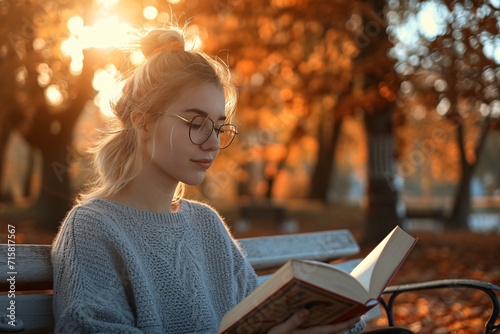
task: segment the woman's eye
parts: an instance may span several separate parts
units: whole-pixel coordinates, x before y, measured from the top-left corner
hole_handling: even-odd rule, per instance
[[[194,128],[198,129],[204,127],[206,123],[206,121],[198,119],[199,118],[195,118],[197,119],[191,120],[191,126]]]
[[[191,123],[191,127],[197,129],[201,128],[203,125],[204,124],[195,123]]]

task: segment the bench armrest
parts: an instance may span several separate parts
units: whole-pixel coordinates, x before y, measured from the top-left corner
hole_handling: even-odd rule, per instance
[[[496,293],[496,292],[500,291],[500,287],[485,281],[465,279],[445,279],[443,280],[439,280],[417,283],[406,284],[388,287],[384,290],[383,295],[388,297],[387,299],[381,298],[380,303],[384,308],[387,315],[389,326],[394,326],[394,319],[393,308],[395,300],[399,295],[406,292],[423,290],[449,288],[469,288],[482,291],[489,296],[492,303],[492,313],[485,327],[485,333],[490,334],[498,332],[500,329],[500,324],[495,326],[495,323],[499,316],[500,312],[500,307],[499,298]]]

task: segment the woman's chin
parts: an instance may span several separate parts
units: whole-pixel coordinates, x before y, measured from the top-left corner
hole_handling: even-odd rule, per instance
[[[197,186],[201,185],[205,177],[204,176],[201,178],[194,178],[187,180],[181,182],[189,186]]]

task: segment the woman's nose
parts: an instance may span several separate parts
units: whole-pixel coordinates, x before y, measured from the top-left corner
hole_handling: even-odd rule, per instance
[[[212,151],[219,150],[220,148],[220,139],[218,134],[216,130],[214,129],[206,142],[200,145],[203,150],[208,150]]]

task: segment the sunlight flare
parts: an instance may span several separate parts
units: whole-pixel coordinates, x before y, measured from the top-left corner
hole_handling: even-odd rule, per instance
[[[135,31],[129,24],[120,22],[117,15],[97,21],[93,26],[85,26],[77,36],[83,49],[94,48],[124,48],[130,45],[133,35]]]
[[[67,26],[70,36],[60,44],[61,51],[70,58],[70,70],[73,75],[78,75],[82,72],[84,63],[84,51],[88,49],[115,49],[127,51],[131,51],[129,61],[136,66],[144,62],[145,58],[140,50],[132,50],[136,48],[140,31],[127,23],[121,22],[118,16],[111,16],[98,20],[92,25],[86,25],[82,17],[74,16],[67,21]],[[116,94],[121,90],[116,79],[121,75],[114,65],[108,65],[104,69],[100,69],[95,72],[92,84],[97,93],[93,102],[100,108],[103,115],[110,117],[114,116],[109,101],[116,98]],[[186,43],[186,50],[201,48],[202,42],[199,26],[193,25],[188,28],[188,32],[191,37]],[[54,105],[62,103],[63,96],[56,86],[48,86],[46,90],[46,97],[49,102]],[[158,9],[151,5],[144,8],[143,15],[147,20],[156,20],[159,15]],[[118,1],[114,0],[99,0],[101,7],[111,7]],[[44,78],[40,77],[41,84],[46,84]]]
[[[68,28],[71,34],[61,45],[61,50],[73,59],[83,52],[83,50],[93,48],[128,48],[135,38],[136,30],[132,28],[129,24],[120,22],[117,15],[97,21],[93,26],[85,26],[83,20],[79,17],[73,17],[68,20]]]
[[[97,0],[97,1],[101,7],[108,8],[110,8],[116,5],[119,1],[120,0]]]
[[[61,51],[71,58],[70,65],[70,70],[73,75],[78,75],[83,71],[84,50],[93,48],[106,49],[112,48],[123,49],[129,49],[136,37],[137,31],[128,24],[120,22],[117,16],[108,17],[100,20],[91,26],[86,26],[82,18],[78,16],[74,16],[68,20],[67,27],[71,34],[61,45]],[[111,117],[113,114],[109,102],[117,92],[115,91],[117,84],[116,79],[118,72],[114,65],[108,65],[104,69],[100,69],[95,72],[92,84],[97,93],[94,102],[105,116]],[[46,89],[46,98],[53,106],[62,103],[62,96],[60,91],[55,87],[51,86]],[[136,54],[132,59],[134,64],[136,65],[144,61],[144,57],[138,57]],[[100,1],[108,5],[113,1]]]

